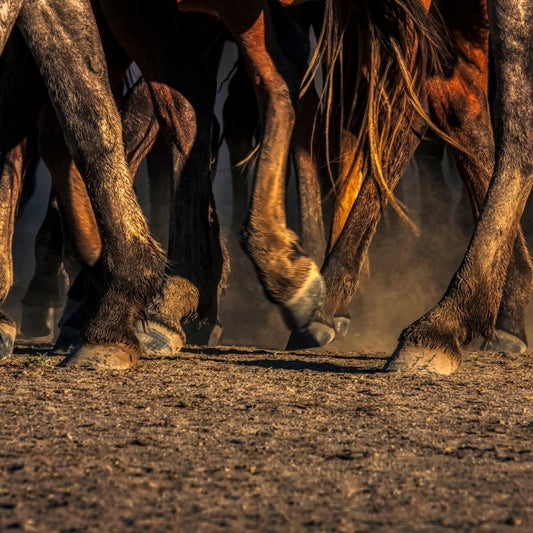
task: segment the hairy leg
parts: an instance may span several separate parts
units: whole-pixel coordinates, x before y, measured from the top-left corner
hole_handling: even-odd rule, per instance
[[[403,371],[427,371],[450,374],[457,368],[461,358],[461,348],[475,334],[490,336],[494,330],[514,245],[519,228],[519,221],[533,182],[533,141],[532,137],[533,111],[533,83],[530,74],[533,63],[533,52],[528,44],[533,26],[533,6],[525,0],[496,2],[489,1],[489,17],[498,86],[495,102],[495,116],[496,162],[490,186],[473,236],[465,256],[446,293],[437,305],[403,332],[397,349],[388,365],[388,370]]]
[[[107,287],[96,315],[83,333],[83,345],[70,361],[74,364],[122,368],[129,367],[138,360],[141,350],[135,334],[135,324],[152,298],[159,292],[162,279],[162,266],[160,250],[150,236],[146,223],[134,194],[124,156],[121,125],[109,86],[104,58],[95,22],[89,7],[85,2],[47,0],[39,3],[26,3],[22,8],[18,23],[37,62],[72,156],[85,181],[100,231],[103,236],[102,251]]]

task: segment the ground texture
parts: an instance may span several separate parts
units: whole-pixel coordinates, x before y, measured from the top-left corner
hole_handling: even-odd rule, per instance
[[[56,368],[59,358],[41,349],[20,349],[0,366],[0,405],[3,421],[0,428],[0,530],[53,531],[476,531],[533,531],[533,357],[471,352],[458,372],[449,378],[381,374],[386,359],[383,354],[291,353],[230,347],[213,349],[189,348],[174,358],[144,360],[132,371],[102,373]]]

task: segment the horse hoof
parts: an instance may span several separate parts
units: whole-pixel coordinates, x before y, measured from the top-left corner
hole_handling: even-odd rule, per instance
[[[333,320],[335,330],[337,338],[344,338],[348,332],[351,320],[350,317],[344,316],[335,316]]]
[[[14,323],[5,321],[0,321],[0,359],[1,359],[10,355],[13,353],[14,344],[17,331],[16,325]]]
[[[503,352],[522,354],[526,352],[527,346],[519,337],[500,329],[496,329],[493,336],[486,338],[481,347],[481,349],[486,351]]]
[[[292,331],[285,350],[294,350],[311,348],[324,346],[332,342],[335,338],[335,329],[321,322],[311,322],[307,329],[300,331]]]
[[[78,343],[80,336],[80,330],[69,326],[62,326],[61,329],[53,349],[54,353],[66,355],[70,353],[75,347]]]
[[[292,330],[302,330],[308,327],[315,316],[322,303],[325,296],[325,283],[319,271],[317,266],[313,264],[313,267],[310,272],[307,279],[302,286],[289,301],[281,304],[281,308],[283,316],[288,327]]]
[[[140,351],[136,348],[113,344],[106,345],[94,344],[83,344],[64,360],[60,365],[63,366],[93,370],[125,370],[134,366],[140,358]]]
[[[396,349],[391,358],[385,365],[384,370],[388,372],[419,373],[432,373],[444,375],[449,375],[456,371],[459,365],[458,359],[439,349],[433,349],[425,347],[400,344]]]
[[[170,356],[179,352],[183,346],[184,342],[184,335],[177,332],[156,321],[149,320],[145,325],[137,328],[137,338],[144,347],[147,355]]]
[[[209,323],[198,324],[194,323],[187,324],[184,328],[186,336],[186,340],[187,344],[200,346],[204,345],[211,346],[218,346],[223,329],[219,323]]]

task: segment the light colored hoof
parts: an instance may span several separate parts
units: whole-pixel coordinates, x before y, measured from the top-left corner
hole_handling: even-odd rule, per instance
[[[167,356],[171,356],[179,352],[182,348],[184,344],[184,335],[177,332],[156,321],[149,320],[145,325],[139,324],[136,333],[138,339],[145,349],[146,355]]]
[[[321,322],[312,322],[305,330],[292,332],[287,344],[286,350],[295,350],[319,347],[329,344],[335,339],[335,329]]]
[[[503,330],[496,329],[493,336],[487,337],[482,345],[482,350],[498,352],[504,352],[522,354],[526,352],[527,346],[523,341],[516,336]]]
[[[12,354],[13,352],[14,345],[17,332],[17,328],[15,324],[10,322],[4,321],[0,321],[0,359],[8,356]]]
[[[90,370],[125,370],[134,366],[140,358],[140,352],[134,348],[125,345],[109,344],[83,344],[61,363],[61,366],[89,369]]]
[[[333,320],[334,326],[336,333],[336,338],[344,338],[348,332],[351,320],[350,317],[344,316],[335,316]]]
[[[400,344],[396,349],[391,358],[385,366],[384,370],[388,372],[419,373],[432,373],[444,375],[449,375],[455,372],[459,366],[459,362],[456,358],[441,350],[418,346]]]
[[[292,330],[302,330],[308,327],[322,304],[326,292],[325,283],[317,267],[314,263],[305,282],[291,299],[281,305],[282,314],[288,327]]]
[[[36,305],[23,304],[23,310],[20,331],[20,335],[23,340],[27,342],[51,342],[55,326],[55,313],[56,309],[53,307],[42,308],[44,307]]]

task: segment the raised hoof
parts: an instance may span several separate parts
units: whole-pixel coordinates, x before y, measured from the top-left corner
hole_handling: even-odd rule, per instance
[[[421,373],[434,373],[444,375],[449,375],[456,371],[459,365],[459,361],[455,358],[442,350],[429,348],[425,347],[400,344],[396,349],[391,358],[385,365],[384,370],[388,372]]]
[[[307,279],[290,301],[281,304],[282,314],[289,329],[294,330],[302,330],[308,327],[315,316],[317,311],[321,307],[325,294],[325,283],[316,265],[313,265]]]
[[[482,350],[498,352],[505,352],[522,354],[526,352],[527,346],[523,341],[516,336],[503,330],[496,329],[493,336],[486,338],[481,347]]]
[[[140,358],[140,353],[137,349],[123,345],[117,345],[83,344],[62,362],[61,366],[80,368],[92,370],[125,370],[134,366]]]
[[[141,324],[137,329],[137,338],[144,347],[147,355],[170,356],[179,352],[183,346],[184,342],[184,336],[160,323],[150,320],[142,326]]]
[[[15,324],[10,322],[4,321],[0,321],[0,359],[8,356],[12,354],[16,335],[17,333],[17,329]]]
[[[75,347],[78,343],[80,336],[80,330],[73,328],[69,326],[63,326],[61,329],[53,349],[54,353],[66,355],[70,353]]]
[[[46,339],[51,340],[54,332],[55,312],[55,308],[51,307],[44,307],[36,305],[23,304],[23,310],[20,331],[22,337],[27,340],[36,339],[42,340]]]
[[[187,344],[202,346],[202,345],[213,346],[218,346],[223,329],[221,325],[217,323],[204,323],[200,325],[196,323],[186,324],[184,328],[186,336],[186,340]]]
[[[319,322],[312,322],[307,329],[300,331],[292,331],[285,350],[294,350],[312,348],[324,346],[332,342],[335,338],[335,332],[334,328]]]
[[[350,317],[344,316],[335,316],[333,320],[335,330],[337,338],[344,338],[348,332],[351,320]]]

